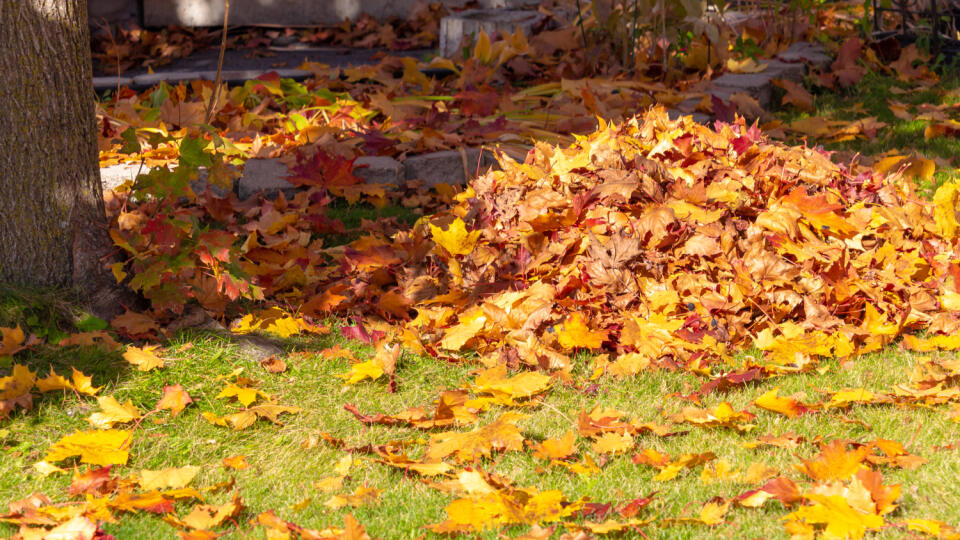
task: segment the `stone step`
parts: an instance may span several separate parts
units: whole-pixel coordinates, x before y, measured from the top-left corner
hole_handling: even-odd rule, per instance
[[[439,37],[439,52],[441,56],[450,57],[457,55],[465,37],[470,44],[475,43],[476,38],[482,31],[492,38],[497,35],[504,36],[513,34],[519,29],[528,35],[545,20],[545,15],[534,10],[477,9],[473,9],[450,15],[441,19]]]

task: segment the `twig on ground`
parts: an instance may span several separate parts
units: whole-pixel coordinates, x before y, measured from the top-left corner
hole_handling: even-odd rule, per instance
[[[220,49],[215,80],[212,93],[208,102],[207,108],[204,119],[204,124],[209,124],[214,109],[217,104],[217,100],[219,92],[219,88],[221,83],[222,71],[226,47],[230,3],[229,0],[225,0],[225,8],[223,22],[223,26]]]

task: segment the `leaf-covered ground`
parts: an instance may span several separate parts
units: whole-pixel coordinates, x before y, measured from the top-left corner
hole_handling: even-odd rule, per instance
[[[0,305],[0,500],[8,503],[0,532],[23,538],[368,538],[462,535],[482,538],[701,537],[956,537],[960,436],[960,224],[956,210],[960,190],[952,175],[954,95],[915,48],[897,51],[898,80],[879,74],[890,51],[825,26],[803,30],[837,45],[837,61],[802,87],[781,82],[784,107],[776,119],[740,97],[735,110],[759,115],[763,123],[671,121],[654,103],[674,104],[696,92],[702,72],[690,43],[684,72],[634,75],[610,59],[584,64],[572,24],[532,36],[480,41],[463,61],[386,58],[379,65],[329,72],[304,83],[266,78],[215,95],[209,82],[122,92],[100,103],[101,163],[142,160],[157,169],[105,197],[119,254],[113,274],[147,301],[109,322],[79,315],[57,295],[4,291]],[[463,188],[409,182],[396,188],[364,184],[352,168],[357,154],[394,155],[495,142],[502,170],[487,172]],[[229,186],[247,158],[282,155],[289,163],[297,195],[242,200],[190,188],[202,169],[213,186]],[[810,145],[788,147],[771,138],[796,136],[869,156],[830,155]],[[731,48],[711,62],[731,71],[763,69]],[[756,29],[744,34],[775,53],[786,44]],[[705,100],[698,107],[732,115],[730,104]]]

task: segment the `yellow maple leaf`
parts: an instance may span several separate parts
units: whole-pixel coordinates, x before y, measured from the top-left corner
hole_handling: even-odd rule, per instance
[[[803,496],[815,504],[811,506],[804,506],[783,518],[789,521],[799,521],[814,525],[826,525],[822,537],[830,539],[849,539],[854,540],[862,538],[868,529],[876,529],[885,525],[882,517],[878,515],[859,511],[850,506],[843,496],[835,495],[822,495],[810,493]]]
[[[577,348],[596,349],[601,347],[603,341],[607,339],[608,332],[605,330],[592,330],[586,326],[583,317],[579,312],[575,312],[563,323],[553,327],[557,335],[558,344],[565,349],[570,350]]]
[[[465,224],[460,218],[456,218],[446,229],[442,229],[436,225],[430,224],[431,234],[434,241],[437,245],[441,246],[448,252],[453,255],[467,255],[474,251],[482,231],[467,232]]]
[[[2,341],[0,341],[0,356],[9,356],[23,349],[23,344],[26,338],[25,334],[19,325],[14,328],[0,327],[0,334],[2,334]]]
[[[129,399],[125,404],[120,404],[113,396],[101,396],[96,400],[103,411],[94,413],[88,418],[88,422],[95,427],[99,429],[107,429],[111,428],[116,424],[130,422],[140,418],[142,415]]]
[[[635,446],[635,442],[632,436],[625,432],[616,433],[614,432],[607,432],[596,438],[592,446],[593,451],[599,454],[614,454],[626,452]]]
[[[337,495],[330,498],[324,505],[334,510],[348,506],[353,507],[358,507],[377,501],[382,490],[366,486],[358,486],[353,494],[343,495]]]
[[[721,503],[715,502],[711,502],[704,505],[700,512],[699,517],[702,522],[707,525],[716,525],[724,522],[724,516],[728,510],[731,504],[729,500]]]
[[[138,482],[141,488],[145,490],[152,490],[168,488],[179,489],[187,486],[196,476],[200,470],[200,466],[185,466],[177,468],[167,468],[159,470],[141,470],[138,475]]]
[[[527,416],[514,412],[505,412],[496,421],[466,433],[449,432],[432,435],[426,455],[428,459],[441,459],[451,455],[461,462],[474,460],[480,457],[490,456],[492,450],[521,450],[523,445],[523,437],[516,425],[518,421]]]
[[[92,387],[92,377],[85,375],[75,368],[72,368],[72,384],[75,391],[92,396],[99,392],[102,387]]]
[[[193,402],[192,399],[179,383],[175,385],[165,386],[163,390],[163,395],[156,405],[157,410],[169,409],[172,416],[176,416],[189,404]]]
[[[73,386],[71,382],[51,369],[50,373],[45,378],[36,380],[36,388],[39,392],[44,393],[59,390],[72,390]]]
[[[559,439],[549,438],[538,444],[533,447],[535,457],[552,460],[561,460],[566,459],[572,456],[576,453],[576,434],[572,431],[567,431],[565,435]]]
[[[298,407],[268,403],[249,408],[248,411],[253,413],[259,418],[264,418],[276,424],[282,424],[279,420],[279,414],[297,414],[302,410]]]
[[[478,394],[490,394],[502,398],[503,404],[512,404],[514,399],[523,399],[543,392],[551,386],[551,376],[538,372],[527,371],[507,378],[507,367],[503,363],[477,374],[472,390]]]
[[[225,458],[221,462],[224,467],[233,469],[238,470],[244,470],[250,467],[245,455],[238,455]]]
[[[352,365],[350,371],[344,374],[338,376],[345,379],[345,384],[356,384],[366,379],[376,380],[384,374],[383,365],[374,358],[369,360]]]
[[[243,503],[238,493],[235,493],[231,501],[220,505],[210,505],[202,504],[195,506],[191,512],[181,520],[184,525],[191,528],[199,530],[208,530],[221,524],[228,519],[236,517],[243,508]]]
[[[456,351],[460,350],[470,339],[474,338],[481,329],[483,329],[487,318],[481,309],[477,308],[460,315],[458,324],[450,328],[446,333],[440,342],[440,346],[445,349]]]
[[[94,431],[78,431],[61,439],[50,448],[44,461],[51,462],[60,461],[72,456],[79,456],[81,462],[101,466],[125,464],[129,457],[129,451],[131,440],[131,431],[109,429]]]
[[[254,313],[246,314],[231,330],[236,333],[244,334],[259,330],[275,334],[283,338],[298,334],[307,323],[300,317],[296,317],[287,313],[281,309],[274,307]]]
[[[782,414],[790,418],[795,418],[808,411],[807,407],[791,398],[786,398],[778,396],[779,387],[776,387],[760,396],[754,401],[754,405],[764,409]]]
[[[217,394],[216,398],[226,398],[235,397],[245,408],[255,402],[258,396],[268,400],[272,397],[268,394],[253,387],[242,387],[232,383],[228,383],[222,391]]]
[[[933,198],[934,208],[934,220],[939,234],[949,239],[956,237],[960,228],[960,222],[958,224],[957,209],[960,204],[960,184],[953,182],[948,182],[940,186],[935,193]]]
[[[164,360],[156,355],[154,351],[158,349],[159,345],[150,345],[140,348],[133,346],[129,346],[123,354],[123,358],[129,363],[136,366],[139,371],[147,371],[164,366]]]
[[[331,477],[326,477],[313,483],[314,487],[315,487],[322,492],[327,493],[339,490],[343,486],[344,478],[343,476],[333,476]]]
[[[36,372],[30,370],[27,366],[19,364],[14,364],[12,370],[12,374],[5,377],[0,377],[0,400],[14,399],[28,394],[33,387],[36,381]]]

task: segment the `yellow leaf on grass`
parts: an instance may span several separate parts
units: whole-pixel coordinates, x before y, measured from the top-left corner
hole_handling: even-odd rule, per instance
[[[567,431],[563,437],[558,439],[547,439],[533,447],[535,457],[552,460],[561,460],[566,459],[572,456],[576,453],[576,434],[572,431]]]
[[[851,507],[843,496],[835,495],[822,495],[810,493],[804,496],[814,504],[810,506],[804,506],[784,518],[788,521],[797,521],[812,525],[825,525],[824,538],[856,540],[862,538],[868,529],[876,529],[884,526],[884,521],[881,516],[871,513],[865,513]]]
[[[549,388],[552,380],[550,376],[539,372],[528,371],[520,373],[512,377],[507,377],[507,368],[505,364],[499,364],[493,368],[480,372],[474,382],[472,390],[478,394],[491,394],[504,400],[506,404],[510,404],[515,399],[527,398],[543,392]]]
[[[12,370],[12,374],[5,377],[0,377],[0,401],[4,400],[17,398],[28,394],[33,387],[36,381],[36,372],[30,370],[27,366],[19,364],[14,364]],[[0,409],[0,414],[2,414],[2,409]]]
[[[782,414],[790,418],[794,418],[799,416],[808,411],[808,408],[791,398],[787,398],[778,396],[779,387],[776,387],[760,396],[754,401],[754,405],[763,409]]]
[[[953,350],[960,349],[960,334],[954,334],[950,335],[938,335],[923,339],[913,335],[905,335],[902,343],[905,348],[912,351],[922,352],[926,352],[938,350]]]
[[[80,393],[90,395],[92,396],[99,392],[102,387],[92,387],[92,377],[85,375],[75,368],[72,368],[72,381],[74,390]]]
[[[323,505],[335,510],[346,506],[357,507],[368,504],[377,500],[382,490],[365,486],[359,486],[353,494],[345,495],[337,495],[332,497]]]
[[[335,473],[340,476],[346,476],[349,472],[352,465],[354,461],[351,456],[347,455],[340,459],[337,464],[334,468]]]
[[[44,477],[48,476],[51,474],[59,474],[67,472],[67,471],[61,468],[51,464],[45,461],[40,461],[32,465],[34,466],[32,468]]]
[[[474,251],[482,231],[467,232],[465,224],[460,218],[456,218],[445,230],[435,225],[430,224],[431,233],[433,239],[436,244],[441,246],[448,252],[453,255],[467,255]]]
[[[250,466],[246,459],[246,456],[242,455],[238,455],[222,459],[222,463],[224,467],[231,468],[237,470],[244,470],[250,467]]]
[[[239,386],[233,383],[227,383],[227,385],[215,398],[226,398],[235,397],[242,405],[246,407],[252,404],[259,397],[269,400],[271,396],[268,394],[255,388]]]
[[[60,390],[72,390],[73,386],[71,382],[64,377],[51,370],[46,378],[36,380],[36,388],[39,392],[43,393]]]
[[[113,396],[102,396],[97,399],[99,405],[102,410],[93,414],[87,419],[90,424],[99,429],[107,429],[112,428],[115,424],[131,422],[142,417],[142,415],[129,399],[125,404],[120,404]]]
[[[315,487],[322,492],[327,493],[339,490],[343,486],[344,478],[343,476],[334,476],[332,477],[327,477],[313,483],[314,487]]]
[[[158,349],[159,345],[150,345],[140,348],[133,346],[129,346],[123,354],[123,358],[129,363],[136,366],[139,371],[149,371],[156,368],[160,368],[164,366],[164,360],[156,355],[154,351]]]
[[[109,429],[100,431],[78,431],[61,439],[50,448],[44,461],[51,462],[60,461],[72,456],[79,456],[81,462],[101,466],[125,464],[128,460],[131,437],[131,431]]]
[[[376,380],[384,374],[383,366],[374,358],[370,360],[352,365],[350,371],[344,374],[338,376],[345,379],[345,384],[356,384],[366,379]]]
[[[599,454],[614,454],[626,452],[635,446],[635,442],[633,438],[629,433],[623,432],[618,433],[612,432],[608,432],[603,434],[595,440],[592,447],[593,451]]]
[[[592,330],[587,327],[581,314],[575,311],[563,324],[552,327],[557,334],[558,343],[565,349],[570,350],[577,348],[596,349],[601,347],[603,341],[607,339],[608,332],[605,330]]]
[[[92,377],[85,375],[75,368],[72,368],[72,380],[68,381],[65,377],[61,376],[53,371],[52,368],[47,378],[36,380],[36,389],[42,393],[59,390],[70,390],[89,395],[94,395],[103,387],[92,387]],[[2,379],[0,379],[0,388],[2,388]]]
[[[200,466],[185,466],[177,468],[167,468],[159,470],[141,470],[139,473],[138,483],[143,490],[149,490],[164,489],[168,488],[177,489],[185,487],[196,477],[200,470]]]
[[[615,361],[611,363],[607,369],[610,374],[620,377],[626,377],[638,374],[649,367],[651,359],[645,354],[633,352],[620,355]]]
[[[426,455],[428,459],[442,459],[453,454],[461,462],[470,461],[490,455],[492,450],[522,450],[524,437],[515,424],[527,416],[514,412],[506,412],[492,423],[469,432],[449,432],[432,435]]]
[[[182,520],[183,524],[189,527],[200,530],[206,530],[218,526],[228,519],[236,517],[243,508],[243,502],[239,495],[235,493],[232,500],[222,505],[208,505],[202,504],[198,505],[186,516]]]
[[[163,395],[155,407],[161,410],[166,409],[170,410],[172,416],[176,416],[189,404],[193,402],[192,398],[190,397],[180,384],[169,386],[164,386]]]
[[[235,325],[230,328],[234,333],[245,334],[258,330],[272,333],[284,338],[299,334],[301,330],[308,330],[313,331],[315,327],[306,322],[302,317],[291,315],[279,308],[274,307],[269,309],[247,314]]]
[[[707,503],[701,510],[699,516],[702,522],[707,525],[716,525],[724,522],[724,517],[730,506],[730,501],[726,501],[721,503],[713,502]]]
[[[26,338],[25,334],[19,325],[15,328],[0,327],[0,333],[2,333],[2,342],[0,342],[0,356],[9,356],[23,349],[23,344]]]

